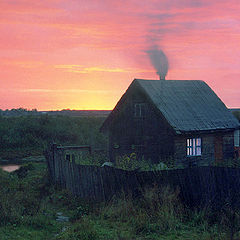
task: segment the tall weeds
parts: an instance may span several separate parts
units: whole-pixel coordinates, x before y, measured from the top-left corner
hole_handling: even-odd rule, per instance
[[[154,232],[161,233],[165,231],[172,231],[176,230],[182,221],[183,212],[183,208],[178,198],[179,190],[173,190],[168,186],[160,188],[156,186],[152,188],[145,188],[142,192],[142,197],[139,199],[134,199],[131,194],[127,195],[123,193],[121,198],[115,198],[101,210],[101,218],[106,220],[124,222],[131,226],[132,226],[132,230],[135,235],[140,234],[150,233]]]

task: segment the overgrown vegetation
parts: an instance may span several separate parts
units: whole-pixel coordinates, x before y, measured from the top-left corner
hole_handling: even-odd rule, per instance
[[[178,189],[172,189],[168,186],[157,187],[142,189],[142,196],[136,200],[131,194],[123,194],[119,197],[114,197],[110,202],[102,204],[98,203],[89,203],[72,196],[68,191],[59,189],[50,183],[45,163],[25,164],[18,170],[12,173],[6,173],[0,169],[0,240],[28,240],[32,239],[41,240],[73,240],[77,239],[86,240],[160,240],[190,239],[213,240],[240,239],[240,212],[238,208],[233,206],[229,199],[219,210],[207,207],[203,209],[190,209],[181,203]],[[15,117],[0,117],[0,157],[4,158],[13,159],[35,154],[41,154],[45,147],[52,142],[60,144],[74,144],[79,145],[92,144],[100,148],[106,145],[106,139],[97,131],[105,118],[100,118],[36,115],[27,115]],[[149,161],[136,159],[136,153],[120,157],[116,163],[117,167],[129,170],[137,169],[146,170],[154,170],[166,169],[169,165],[150,165]],[[88,159],[83,164],[94,164],[101,165],[105,158],[99,155]],[[70,218],[70,222],[60,222],[56,220],[59,212]],[[231,162],[232,166],[236,166],[237,162]]]
[[[54,142],[60,144],[93,145],[98,148],[104,148],[106,145],[106,138],[99,132],[99,128],[105,118],[97,117],[71,117],[65,116],[31,115],[27,116],[9,117],[0,117],[0,157],[3,159],[14,159],[32,155],[41,155],[48,144]]]
[[[0,170],[0,180],[2,184],[0,186],[0,239],[31,240],[29,239],[70,240],[78,239],[85,240],[130,240],[134,239],[138,240],[147,239],[151,240],[190,239],[208,240],[212,239],[216,240],[235,239],[239,238],[240,217],[238,209],[233,207],[229,201],[225,203],[219,211],[207,207],[201,210],[197,209],[189,209],[180,202],[178,189],[172,189],[168,186],[163,186],[159,187],[155,186],[142,189],[141,197],[136,199],[130,194],[123,194],[119,197],[113,197],[111,201],[107,203],[89,203],[72,196],[68,191],[59,189],[51,185],[49,181],[46,166],[42,163],[30,164],[24,166],[14,173],[7,173]],[[70,218],[70,222],[60,222],[56,221],[59,212]]]
[[[151,160],[147,160],[142,157],[140,159],[138,158],[136,153],[132,153],[128,155],[119,156],[116,158],[115,167],[125,170],[134,170],[149,171],[160,170],[173,169],[173,164],[166,165],[165,163],[160,161],[158,164],[155,164],[151,163]]]
[[[53,190],[50,185],[48,179],[45,165],[41,164],[34,164],[36,165],[29,164],[21,167],[18,171],[10,174],[0,170],[0,183],[1,181],[0,190],[0,239],[45,239],[53,232],[59,231],[60,227],[54,224],[55,222],[53,217],[49,217],[46,213],[48,200]]]

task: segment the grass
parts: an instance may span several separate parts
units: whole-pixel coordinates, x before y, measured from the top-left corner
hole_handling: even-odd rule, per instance
[[[66,240],[70,239],[93,240],[160,240],[181,239],[212,240],[239,239],[239,235],[240,217],[238,209],[232,209],[228,204],[220,211],[217,212],[208,208],[200,210],[189,209],[180,202],[178,189],[173,190],[168,186],[156,187],[143,189],[141,198],[135,199],[129,194],[127,195],[123,193],[120,197],[113,197],[112,200],[106,203],[88,203],[71,195],[68,191],[59,189],[57,186],[52,186],[49,181],[45,163],[34,163],[25,165],[13,173],[0,172],[0,239],[26,240],[31,239],[48,240]],[[55,220],[58,212],[62,212],[64,216],[70,217],[70,222],[59,222]]]

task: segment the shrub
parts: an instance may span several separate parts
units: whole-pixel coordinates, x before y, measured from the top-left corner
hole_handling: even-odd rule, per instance
[[[22,166],[14,172],[19,178],[23,178],[26,177],[29,171],[34,169],[34,168],[33,164],[29,163],[27,164],[26,164]]]
[[[72,217],[71,216],[70,221],[73,221],[71,222],[78,220],[83,217],[88,215],[90,211],[89,206],[85,204],[81,204],[83,205],[78,206],[75,210]]]
[[[116,159],[116,161],[115,166],[124,170],[134,170],[138,169],[145,170],[150,170],[151,168],[150,161],[146,161],[144,158],[138,159],[136,153],[131,153],[130,155],[118,156]]]

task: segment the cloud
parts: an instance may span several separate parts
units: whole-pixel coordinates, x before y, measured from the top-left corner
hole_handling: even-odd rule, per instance
[[[127,70],[119,68],[113,68],[95,67],[84,67],[80,65],[55,65],[55,68],[62,69],[63,69],[69,72],[82,73],[99,72],[107,72],[111,73],[122,72],[129,72],[129,70]]]
[[[62,69],[68,72],[77,73],[86,73],[99,72],[116,73],[122,73],[139,72],[153,72],[146,69],[131,69],[113,68],[97,66],[93,67],[85,67],[81,65],[55,65],[54,67],[58,69]]]
[[[103,94],[117,94],[115,93],[120,91],[115,91],[97,90],[79,89],[8,89],[8,91],[11,91],[25,93],[49,93],[66,94],[83,93]],[[7,90],[1,89],[1,91],[5,91]]]
[[[25,61],[14,59],[4,59],[4,58],[0,60],[0,64],[3,65],[14,66],[22,68],[38,68],[44,65],[45,64],[41,61],[29,61],[25,60]]]

